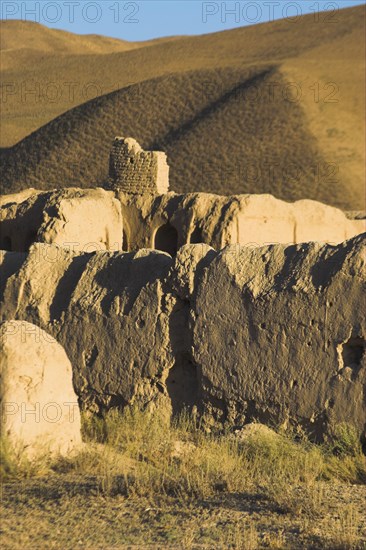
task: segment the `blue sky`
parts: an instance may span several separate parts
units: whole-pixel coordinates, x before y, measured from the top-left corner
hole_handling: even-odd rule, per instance
[[[49,27],[67,30],[76,33],[85,34],[94,33],[134,41],[164,36],[188,34],[202,34],[308,13],[313,13],[316,21],[329,24],[335,23],[337,19],[337,11],[345,7],[364,4],[364,0],[317,1],[313,0],[241,0],[226,1],[176,0],[100,0],[96,1],[82,0],[41,0],[37,1],[1,0],[1,19],[19,19],[36,21]],[[329,11],[325,15],[318,12]]]

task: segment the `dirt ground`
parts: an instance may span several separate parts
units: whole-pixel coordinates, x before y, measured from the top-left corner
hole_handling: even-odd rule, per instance
[[[242,549],[277,548],[301,549],[306,548],[353,549],[366,549],[366,486],[319,482],[309,495],[303,495],[304,488],[298,488],[289,504],[280,507],[259,492],[251,494],[231,494],[223,492],[208,500],[181,499],[166,497],[151,499],[126,496],[118,485],[106,495],[101,478],[89,476],[57,475],[32,479],[7,481],[2,486],[1,511],[1,547],[5,550],[52,549],[73,550],[77,548],[86,550],[128,548],[181,549],[222,549],[231,548]]]

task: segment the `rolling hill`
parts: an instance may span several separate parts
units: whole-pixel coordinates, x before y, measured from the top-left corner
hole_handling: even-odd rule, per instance
[[[18,60],[2,69],[3,81],[12,85],[2,109],[2,121],[1,180],[4,193],[32,186],[45,189],[75,185],[82,187],[101,185],[106,177],[110,145],[115,135],[133,136],[146,148],[166,150],[171,168],[171,188],[176,191],[206,191],[222,193],[271,193],[286,200],[312,198],[347,209],[364,209],[364,6],[340,11],[332,23],[326,19],[315,22],[312,14],[293,21],[285,20],[195,37],[178,37],[134,44],[100,37],[74,37],[67,48],[62,48],[63,31],[51,31],[38,25],[24,24],[28,29],[19,30],[18,51],[15,37],[4,38],[5,52]],[[23,59],[20,53],[33,59],[32,67]],[[72,92],[64,87],[67,82],[74,82]],[[56,95],[51,102],[52,89]]]

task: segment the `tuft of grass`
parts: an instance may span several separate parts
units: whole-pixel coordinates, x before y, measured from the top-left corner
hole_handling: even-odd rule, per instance
[[[366,459],[362,449],[359,432],[351,425],[346,423],[342,423],[335,426],[332,434],[329,438],[324,447],[324,452],[326,456],[325,471],[325,475],[331,478],[336,478],[342,481],[350,481],[356,483],[366,483]]]
[[[0,479],[2,480],[14,476],[17,468],[16,466],[17,462],[15,454],[11,448],[5,437],[1,437],[0,442]]]
[[[49,472],[52,463],[48,455],[38,456],[37,460],[33,460],[28,457],[22,448],[14,448],[5,436],[1,436],[0,441],[0,483],[10,478],[30,478],[39,475],[43,475]]]
[[[247,521],[243,524],[239,524],[229,525],[226,532],[225,548],[231,548],[237,550],[256,550],[260,547],[259,544],[259,536],[256,528],[253,522]]]
[[[358,527],[360,523],[360,515],[357,509],[351,504],[347,504],[340,508],[339,508],[337,517],[330,522],[329,519],[322,522],[321,526],[323,531],[330,534],[325,542],[325,547],[334,550],[356,550],[361,549],[359,531]]]
[[[348,456],[355,457],[362,454],[362,448],[360,440],[360,435],[354,426],[346,423],[341,423],[336,425],[330,438],[328,446],[332,453],[340,457]]]

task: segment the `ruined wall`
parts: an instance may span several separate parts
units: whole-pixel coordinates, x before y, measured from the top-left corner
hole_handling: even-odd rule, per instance
[[[117,197],[121,203],[125,234],[128,245],[126,249],[131,250],[145,247],[156,248],[156,233],[161,228],[172,226],[176,231],[176,247],[203,242],[218,250],[230,244],[258,246],[277,243],[292,244],[313,241],[324,243],[338,244],[366,231],[366,220],[351,220],[340,210],[312,200],[304,200],[288,203],[269,195],[249,195],[223,196],[204,193],[193,193],[184,195],[170,194],[154,196],[135,196],[120,192]]]
[[[130,138],[118,138],[117,136],[113,144],[110,156],[109,177],[107,187],[113,189],[118,189],[126,193],[139,194],[152,194],[157,193],[162,194],[168,192],[169,184],[169,169],[166,154],[162,152],[152,151],[144,151],[134,139]]]
[[[174,255],[178,248],[186,244],[206,243],[218,250],[230,244],[246,244],[252,246],[259,246],[271,243],[282,243],[287,244],[314,241],[336,244],[366,231],[365,220],[349,220],[341,210],[314,201],[304,200],[289,204],[270,195],[241,195],[228,197],[203,193],[180,195],[174,193],[142,195],[93,189],[86,190],[66,189],[61,191],[38,192],[5,196],[0,200],[0,212],[1,248],[15,251],[26,251],[33,242],[41,242],[63,246],[72,247],[76,250],[123,250],[127,251],[149,248],[159,249]]]
[[[237,217],[238,234],[237,242],[241,244],[255,243],[259,244],[292,243],[296,244],[300,243],[311,242],[338,244],[366,231],[366,220],[349,220],[341,210],[316,201],[305,199],[289,203],[277,199],[271,195],[247,195],[239,197],[239,211]]]
[[[41,242],[49,244],[55,244],[76,250],[90,251],[95,250],[121,250],[122,244],[123,226],[120,203],[114,197],[113,193],[100,189],[91,189],[85,190],[69,188],[69,189],[45,192],[34,191],[30,194],[21,193],[13,195],[3,196],[0,203],[0,218],[1,248],[11,251],[27,251],[34,242]]]
[[[141,250],[136,253],[77,253],[47,245],[34,245],[27,256],[14,253],[2,254],[2,320],[20,319],[34,323],[54,336],[64,347],[73,366],[75,389],[84,405],[92,409],[136,402],[145,405],[152,401],[163,403],[178,412],[183,406],[196,407],[207,423],[239,426],[254,419],[267,423],[299,424],[319,439],[335,422],[352,422],[362,431],[366,422],[366,405],[364,396],[366,377],[365,336],[365,234],[336,246],[311,244],[289,246],[279,245],[253,248],[230,246],[218,253],[206,245],[191,245],[181,248],[174,259],[163,253]]]
[[[202,379],[203,402],[207,403],[212,416],[236,426],[253,418],[269,424],[273,419],[285,426],[295,418],[308,432],[316,435],[326,432],[332,423],[347,422],[356,424],[361,431],[366,427],[366,356],[365,352],[366,324],[364,313],[366,306],[365,286],[366,282],[366,242],[365,235],[335,246],[321,246],[315,243],[285,247],[280,245],[253,249],[233,247],[226,248],[212,261],[195,288],[194,295],[193,362],[199,366]]]
[[[76,253],[66,249],[45,245],[34,245],[27,256],[14,253],[2,253],[2,271],[0,295],[5,298],[1,308],[2,320],[13,319],[33,319],[34,323],[46,330],[62,344],[74,367],[74,381],[76,392],[89,408],[129,403],[137,396],[146,401],[152,398],[157,388],[156,383],[173,364],[174,359],[170,345],[170,313],[175,304],[163,293],[162,285],[173,260],[168,255],[142,250],[134,254],[127,254],[107,252],[93,253]],[[17,256],[21,256],[24,263],[18,268]],[[6,281],[5,275],[11,276]]]
[[[184,195],[179,195],[172,193],[154,196],[134,196],[122,192],[117,194],[117,198],[120,200],[128,249],[133,250],[141,248],[161,248],[157,245],[156,238],[159,230],[172,228],[176,231],[171,231],[171,240],[175,239],[175,249],[190,243],[204,243],[218,249],[233,241],[236,242],[236,234],[232,232],[230,225],[233,218],[237,201],[236,197],[228,197],[202,193],[195,193]]]

